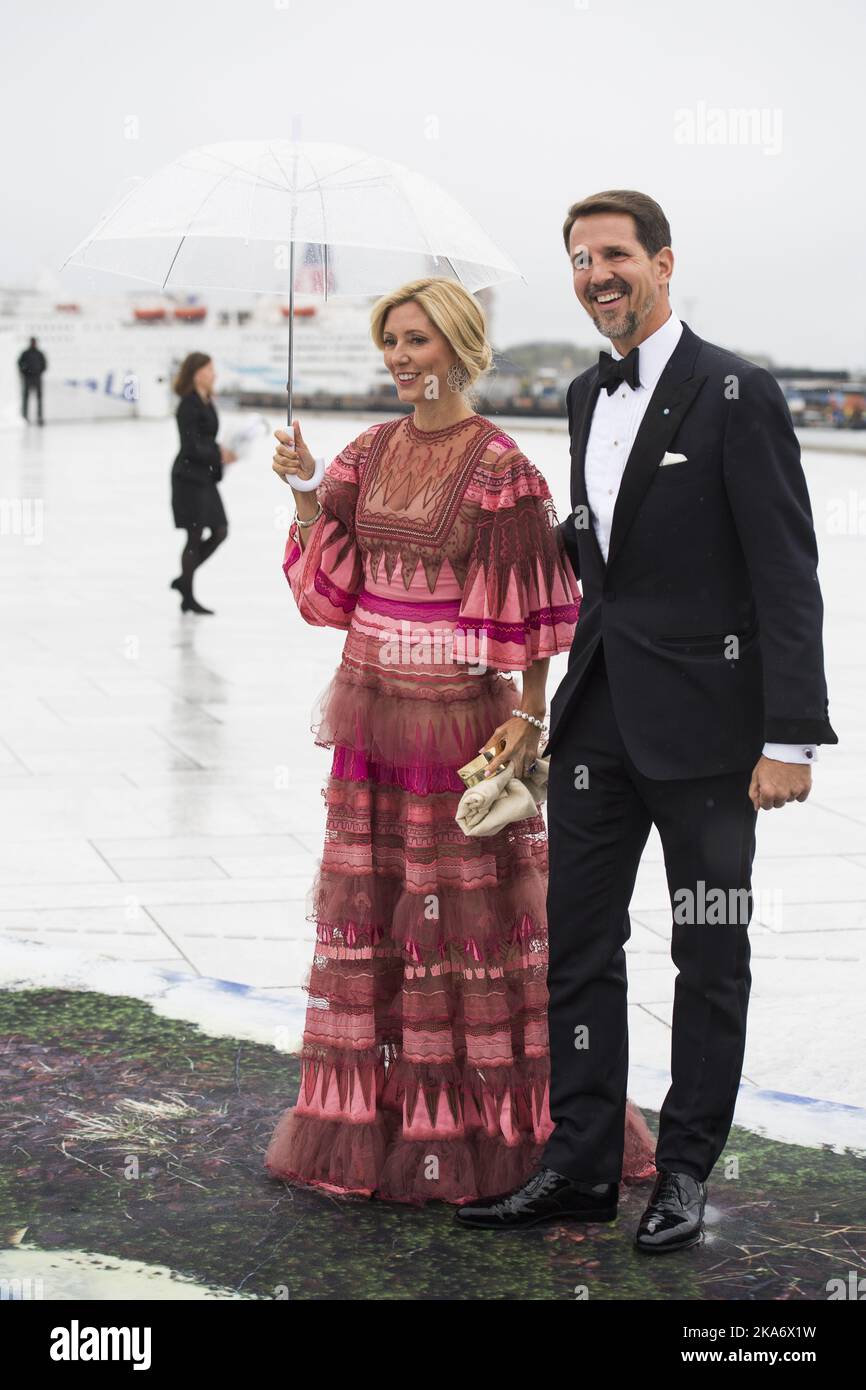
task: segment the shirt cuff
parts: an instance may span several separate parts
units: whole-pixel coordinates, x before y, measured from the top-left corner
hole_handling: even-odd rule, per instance
[[[799,744],[765,743],[762,752],[764,756],[776,760],[793,763],[811,763],[818,760],[817,745],[813,744]]]

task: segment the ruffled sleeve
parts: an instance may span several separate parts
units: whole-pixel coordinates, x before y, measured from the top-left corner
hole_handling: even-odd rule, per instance
[[[303,618],[312,625],[348,628],[364,576],[364,562],[355,539],[355,519],[361,470],[375,431],[374,427],[352,441],[330,462],[315,495],[322,507],[322,514],[306,531],[306,544],[301,548],[297,521],[292,521],[285,547],[282,568]]]
[[[457,625],[487,667],[507,671],[524,670],[536,660],[570,650],[579,614],[581,595],[559,531],[555,509],[547,483],[538,470],[516,446],[504,447],[495,443],[499,454],[488,452],[479,468],[480,505],[473,547],[463,589]]]

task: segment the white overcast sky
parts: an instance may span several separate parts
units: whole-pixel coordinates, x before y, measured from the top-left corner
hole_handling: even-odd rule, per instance
[[[110,204],[125,178],[147,174],[192,146],[230,139],[289,137],[293,115],[301,119],[300,138],[355,145],[410,165],[447,187],[517,261],[528,281],[499,289],[493,335],[498,347],[540,336],[605,346],[574,297],[560,229],[570,201],[608,187],[633,187],[652,194],[669,215],[675,259],[672,305],[703,337],[746,353],[768,352],[779,361],[820,366],[866,367],[864,116],[866,6],[862,0],[659,0],[440,0],[434,4],[411,0],[149,0],[139,4],[38,0],[5,11],[2,92],[6,205],[0,249],[0,283],[28,286],[46,269],[54,271]],[[678,141],[677,111],[764,111],[768,145]],[[129,116],[138,119],[138,139],[124,138]]]

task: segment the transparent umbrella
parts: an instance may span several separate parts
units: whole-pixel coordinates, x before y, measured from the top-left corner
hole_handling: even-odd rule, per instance
[[[471,292],[522,276],[520,270],[455,199],[439,186],[406,166],[348,146],[278,139],[219,143],[192,149],[143,180],[103,217],[62,264],[120,274],[162,287],[241,290],[289,295],[288,393],[287,420],[291,430],[296,246],[320,248],[323,297],[380,295],[403,281],[433,274],[454,278]],[[340,276],[331,286],[329,259],[337,251]]]

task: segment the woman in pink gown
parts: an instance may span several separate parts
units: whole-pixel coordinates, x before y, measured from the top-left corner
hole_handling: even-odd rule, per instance
[[[282,567],[305,621],[346,630],[340,665],[318,702],[313,729],[317,744],[334,749],[326,788],[326,840],[309,902],[318,935],[310,974],[298,1101],[279,1117],[264,1159],[269,1174],[337,1194],[358,1194],[417,1204],[433,1199],[456,1203],[509,1190],[536,1168],[551,1130],[547,1025],[546,828],[540,812],[487,837],[466,837],[454,817],[464,786],[456,771],[507,726],[524,732],[532,726],[510,714],[522,698],[510,675],[571,647],[581,595],[558,535],[553,504],[546,481],[506,432],[468,408],[464,390],[490,360],[480,305],[454,281],[414,281],[373,308],[373,333],[392,372],[419,367],[415,380],[397,384],[401,398],[417,403],[415,413],[365,428],[330,464],[315,494],[322,510],[301,541],[296,519],[289,530]],[[449,358],[463,416],[441,428],[418,428],[432,416],[418,388],[424,367],[440,368]],[[622,1178],[635,1181],[654,1176],[653,1139],[640,1112],[628,1102]],[[444,410],[456,414],[454,395],[444,390]]]

